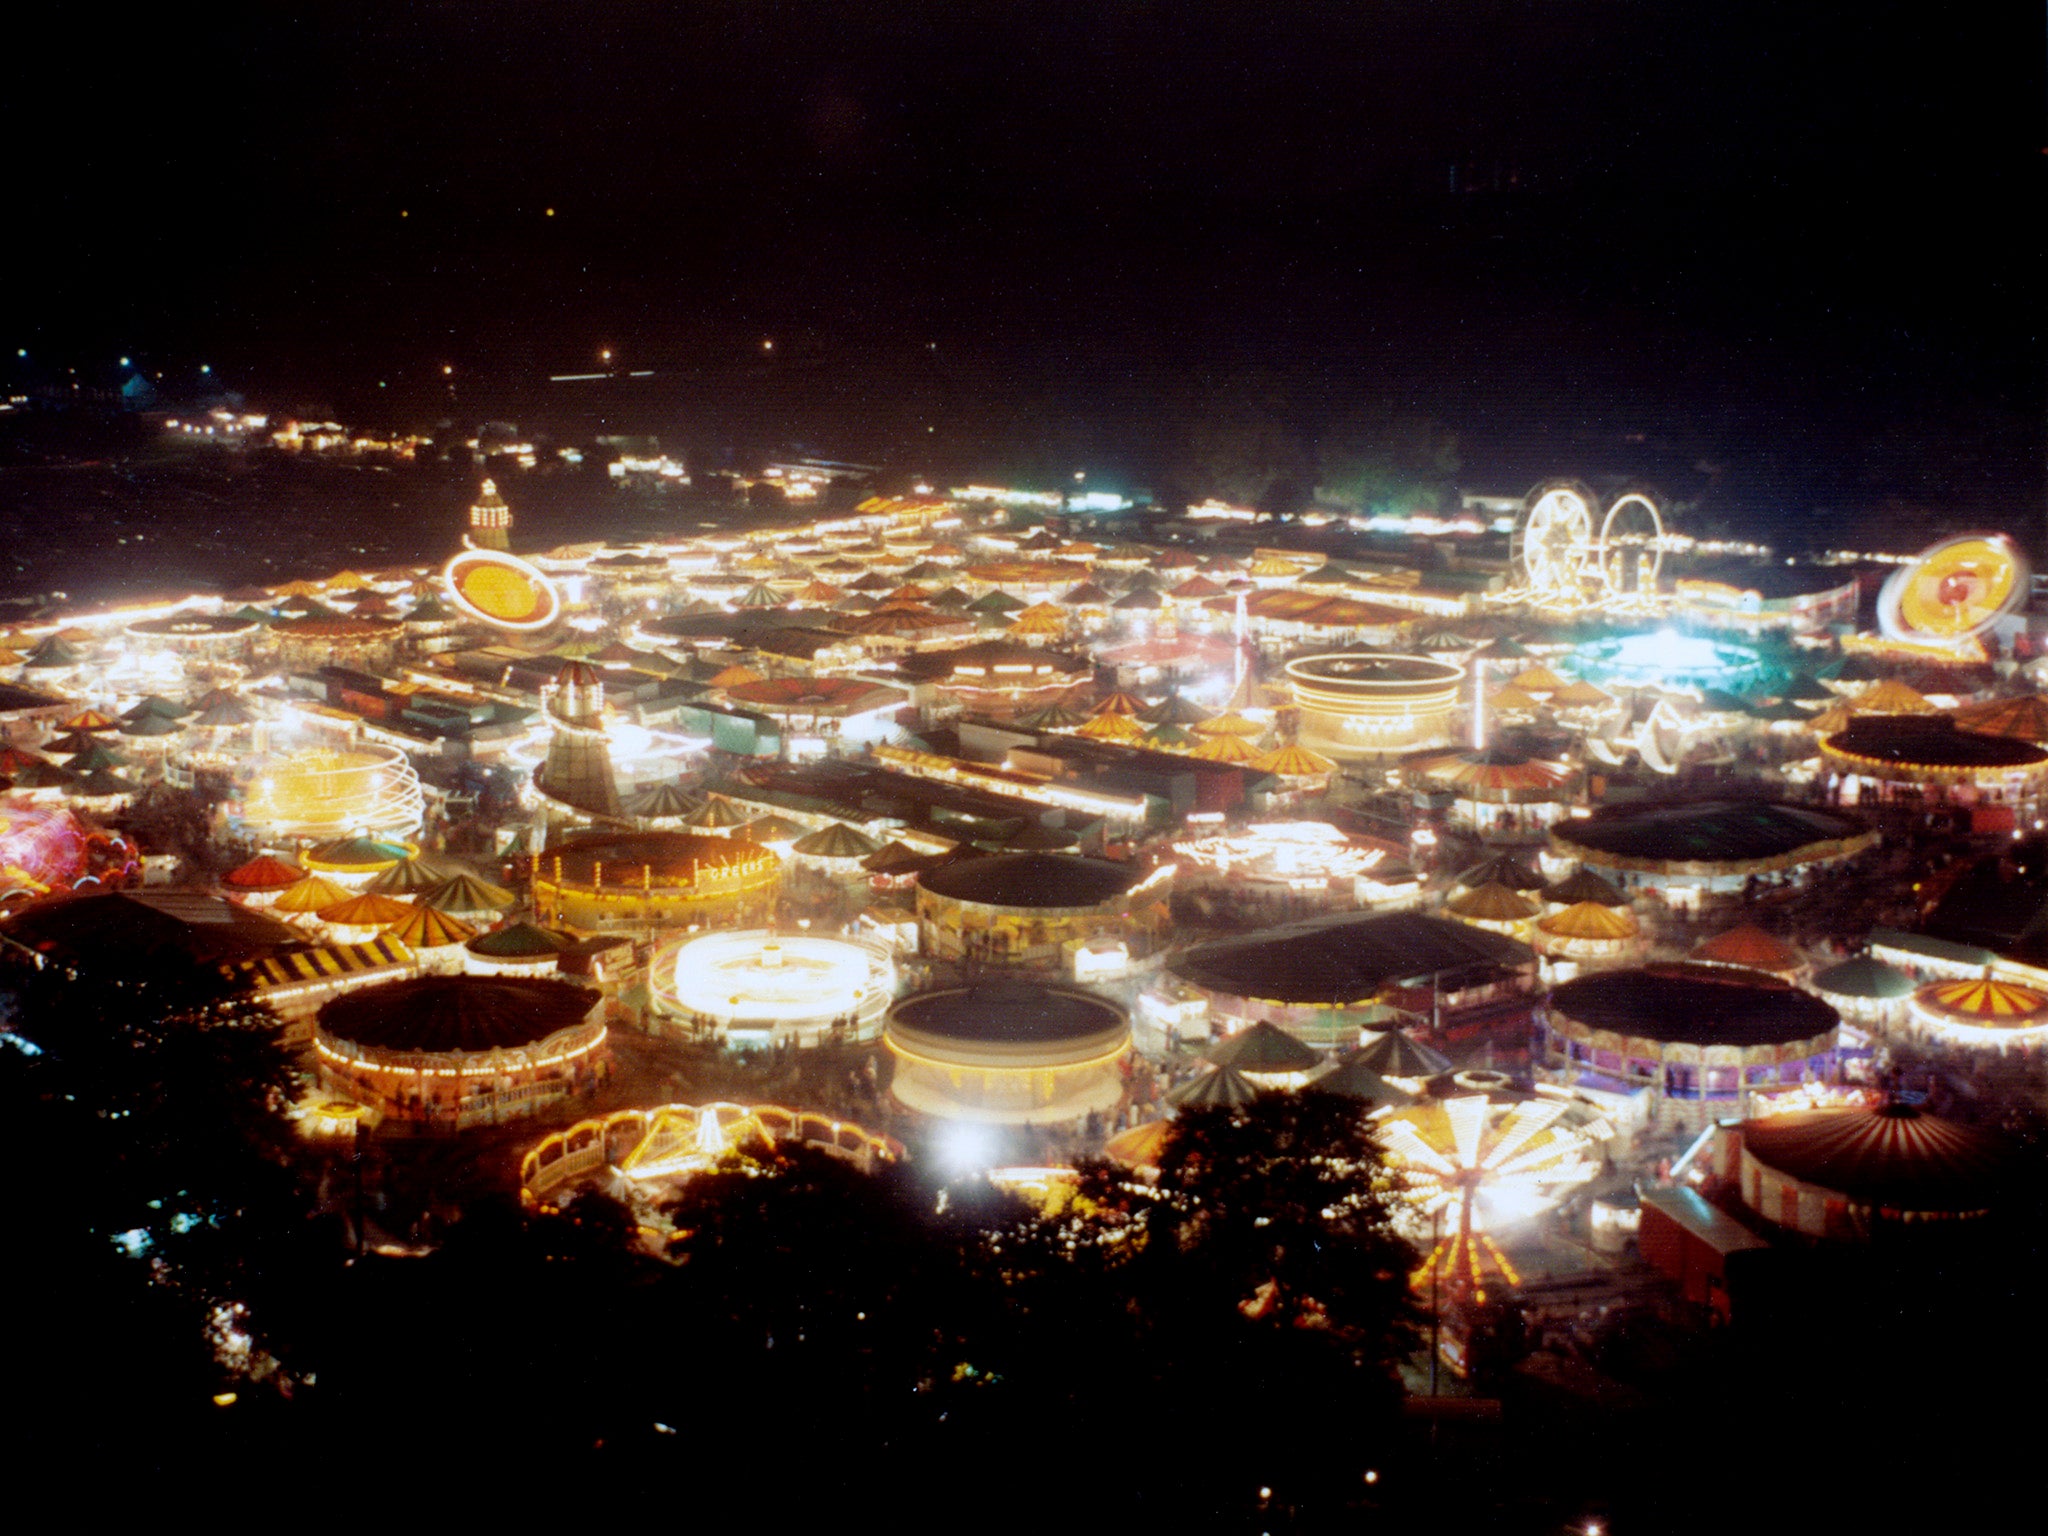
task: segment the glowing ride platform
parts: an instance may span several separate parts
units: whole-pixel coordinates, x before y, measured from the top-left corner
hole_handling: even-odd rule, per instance
[[[649,983],[654,1012],[669,1020],[708,1020],[729,1043],[781,1043],[789,1039],[807,1047],[825,1042],[838,1028],[839,1038],[866,1039],[878,1033],[897,984],[894,963],[879,946],[839,939],[756,931],[711,934],[673,942],[657,953]]]

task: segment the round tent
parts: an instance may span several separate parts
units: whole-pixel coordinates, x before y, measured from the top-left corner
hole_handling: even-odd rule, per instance
[[[1984,1216],[1995,1206],[2012,1162],[2010,1149],[1992,1134],[1932,1116],[1902,1102],[1873,1107],[1849,1107],[1796,1111],[1742,1123],[1740,1177],[1744,1204],[1769,1220],[1812,1237],[1864,1241],[1881,1225],[1969,1219]]]
[[[1257,1097],[1259,1090],[1246,1076],[1229,1067],[1216,1067],[1172,1089],[1167,1096],[1167,1102],[1179,1110],[1215,1107],[1234,1107],[1248,1103]]]
[[[1860,956],[1824,970],[1811,981],[1812,990],[1835,1006],[1844,1018],[1861,1025],[1890,1025],[1900,1021],[1916,985],[1909,974],[1870,956]]]

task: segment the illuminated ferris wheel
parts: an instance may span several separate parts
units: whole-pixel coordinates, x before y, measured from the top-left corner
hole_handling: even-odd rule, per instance
[[[1592,497],[1582,488],[1564,481],[1537,488],[1516,524],[1511,541],[1511,560],[1527,593],[1539,599],[1582,601],[1588,576],[1598,571]]]
[[[1609,598],[1625,603],[1655,600],[1664,552],[1664,529],[1656,503],[1642,492],[1628,492],[1611,504],[1602,522],[1599,540],[1599,567],[1604,591]]]

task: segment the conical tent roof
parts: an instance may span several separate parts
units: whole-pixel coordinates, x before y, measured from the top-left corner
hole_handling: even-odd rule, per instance
[[[87,709],[60,722],[62,730],[73,732],[100,732],[114,730],[120,722],[116,718],[96,709]]]
[[[1187,700],[1176,691],[1170,693],[1156,705],[1138,711],[1139,718],[1155,725],[1167,724],[1189,727],[1208,721],[1212,713]]]
[[[1694,959],[1770,972],[1791,972],[1805,964],[1804,959],[1792,945],[1754,925],[1744,924],[1712,936],[1698,944],[1691,953]]]
[[[72,794],[81,798],[99,799],[136,793],[138,786],[109,768],[101,767],[87,772],[71,790]]]
[[[1604,942],[1624,941],[1637,936],[1638,928],[1632,913],[1625,907],[1608,906],[1593,900],[1570,905],[1538,921],[1536,927],[1543,932],[1559,939]]]
[[[1448,1057],[1417,1041],[1398,1029],[1390,1029],[1365,1040],[1350,1057],[1385,1077],[1411,1079],[1435,1076],[1450,1070],[1452,1065]]]
[[[745,826],[752,818],[728,801],[713,795],[703,806],[686,818],[685,824],[689,827],[703,829],[720,829]]]
[[[989,615],[1008,615],[1022,610],[1027,606],[1020,600],[1012,597],[1000,590],[992,590],[969,603],[969,611]]]
[[[1235,735],[1213,735],[1203,739],[1190,755],[1199,760],[1231,765],[1253,766],[1262,755],[1245,738]]]
[[[1231,735],[1253,740],[1265,734],[1268,727],[1237,713],[1232,712],[1212,716],[1195,724],[1192,728],[1199,734],[1207,736]]]
[[[366,891],[396,897],[409,897],[449,880],[457,872],[432,862],[422,855],[400,861],[385,869],[367,884]]]
[[[845,859],[864,859],[879,851],[880,845],[860,830],[843,822],[836,821],[795,841],[792,852],[809,857]]]
[[[460,914],[464,913],[506,910],[515,904],[517,898],[512,891],[483,880],[471,873],[463,872],[423,889],[414,900],[419,904],[430,905],[443,911]]]
[[[1093,740],[1133,743],[1143,741],[1145,730],[1132,716],[1119,714],[1097,714],[1080,727],[1077,734]]]
[[[639,792],[626,803],[625,808],[629,815],[642,819],[679,819],[687,816],[695,799],[676,782],[666,781]]]
[[[160,737],[177,734],[181,727],[178,719],[146,711],[124,719],[118,728],[120,734],[131,737]]]
[[[315,914],[348,899],[352,894],[348,889],[322,875],[307,875],[280,893],[273,905],[273,910],[299,914]]]
[[[1058,600],[1064,606],[1106,606],[1110,601],[1110,593],[1101,585],[1092,581],[1085,581],[1066,591]]]
[[[223,877],[224,884],[241,891],[256,891],[285,890],[306,876],[304,870],[267,854],[262,854],[239,866]]]
[[[413,850],[405,845],[387,842],[365,836],[356,836],[332,840],[318,845],[307,851],[305,857],[309,862],[344,869],[381,869],[412,857]]]
[[[949,587],[938,592],[928,601],[927,606],[941,612],[958,612],[968,609],[971,605],[971,601],[965,593],[954,587]]]
[[[2031,1026],[2048,1013],[2048,993],[1985,976],[1926,985],[1915,992],[1915,1005],[1958,1022],[1993,1028]]]
[[[43,750],[52,755],[69,759],[100,746],[100,738],[90,731],[72,730],[43,744]]]
[[[1628,898],[1609,881],[1587,869],[1581,868],[1562,880],[1543,888],[1542,895],[1544,900],[1567,906],[1590,902],[1608,906],[1628,906]]]
[[[1017,723],[1027,728],[1037,730],[1055,730],[1070,729],[1085,722],[1088,715],[1063,703],[1054,703],[1021,718]]]
[[[381,894],[366,892],[346,899],[318,911],[322,921],[342,926],[361,927],[383,927],[404,921],[413,915],[416,909],[409,903]]]
[[[1394,1085],[1360,1059],[1360,1053],[1354,1049],[1332,1059],[1311,1075],[1306,1085],[1309,1090],[1336,1094],[1363,1101],[1375,1107],[1405,1104],[1413,1101],[1412,1096]]]
[[[1500,884],[1516,891],[1532,891],[1540,889],[1544,883],[1541,876],[1524,865],[1511,854],[1500,853],[1464,871],[1458,877],[1458,885],[1471,890],[1486,884]]]
[[[1163,1118],[1150,1121],[1121,1132],[1104,1144],[1103,1155],[1108,1160],[1133,1168],[1157,1168],[1173,1133],[1174,1123],[1171,1119]]]
[[[1821,972],[1811,983],[1816,992],[1838,996],[1878,1000],[1898,999],[1910,995],[1916,986],[1912,977],[1895,967],[1869,956],[1860,956],[1840,963]]]
[[[180,720],[193,713],[191,709],[159,695],[151,694],[123,713],[121,719],[132,720],[142,715],[153,714],[172,720]]]
[[[1904,683],[1892,678],[1887,678],[1874,684],[1852,700],[1857,714],[1930,715],[1941,712],[1922,695]]]
[[[864,867],[872,873],[887,874],[900,869],[920,867],[930,856],[918,852],[900,841],[890,841],[862,860]]]
[[[1518,892],[1498,883],[1490,882],[1452,897],[1445,905],[1445,910],[1460,918],[1479,921],[1504,922],[1522,921],[1537,915],[1540,910],[1538,904]]]
[[[1289,744],[1271,752],[1253,758],[1247,765],[1257,771],[1285,777],[1304,778],[1326,775],[1335,771],[1337,765],[1334,761],[1296,744]]]
[[[1270,1022],[1259,1021],[1210,1049],[1205,1055],[1212,1064],[1245,1072],[1268,1074],[1306,1072],[1317,1066],[1321,1059],[1313,1049]]]
[[[520,959],[537,959],[551,955],[558,955],[571,947],[572,941],[559,933],[524,922],[480,934],[465,946],[473,953],[483,957],[503,960]]]
[[[68,789],[78,784],[78,776],[54,763],[39,759],[29,759],[7,771],[15,788],[23,790],[48,789]]]
[[[81,658],[75,648],[53,634],[40,642],[25,658],[23,666],[34,669],[57,669],[79,665]]]
[[[1577,680],[1569,683],[1552,694],[1550,702],[1555,708],[1598,708],[1614,702],[1614,697],[1592,683],[1582,680]]]
[[[192,718],[194,726],[209,728],[231,728],[253,724],[254,714],[240,699],[229,696],[209,703]]]
[[[804,836],[808,830],[804,825],[778,815],[770,814],[746,823],[734,835],[740,839],[762,844],[786,842],[793,843]]]
[[[68,759],[65,766],[74,773],[89,774],[113,771],[127,765],[128,759],[98,742],[94,742],[89,746],[77,752]]]
[[[1995,699],[1955,710],[1953,718],[1959,727],[1982,734],[2003,736],[2039,744],[2048,744],[2048,697],[2038,694],[2028,694],[2020,697]]]
[[[1177,1108],[1232,1107],[1248,1103],[1257,1097],[1260,1090],[1238,1071],[1228,1067],[1216,1067],[1172,1089],[1167,1096],[1167,1102]]]
[[[1137,695],[1122,691],[1116,691],[1104,696],[1096,702],[1089,712],[1092,716],[1115,715],[1138,716],[1150,707]]]
[[[1143,734],[1146,744],[1170,750],[1178,750],[1192,746],[1200,740],[1189,731],[1175,723],[1158,724]]]
[[[407,918],[392,925],[388,932],[415,951],[465,944],[477,936],[477,930],[448,914],[431,907],[413,904]]]

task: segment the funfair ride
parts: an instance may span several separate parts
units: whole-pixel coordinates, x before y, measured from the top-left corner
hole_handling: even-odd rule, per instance
[[[1613,1133],[1607,1121],[1587,1106],[1565,1098],[1473,1091],[1396,1110],[1381,1123],[1381,1140],[1406,1182],[1411,1204],[1406,1225],[1419,1246],[1428,1233],[1429,1252],[1413,1278],[1418,1290],[1439,1287],[1442,1300],[1484,1304],[1489,1274],[1515,1287],[1520,1279],[1491,1234],[1527,1220],[1556,1205],[1599,1172],[1598,1145]]]
[[[1594,606],[1611,612],[1645,614],[1659,611],[1658,583],[1667,539],[1657,503],[1644,492],[1626,492],[1600,512],[1596,495],[1578,482],[1553,480],[1532,490],[1510,536],[1510,562],[1516,579],[1504,600],[1545,610],[1575,612]]]

